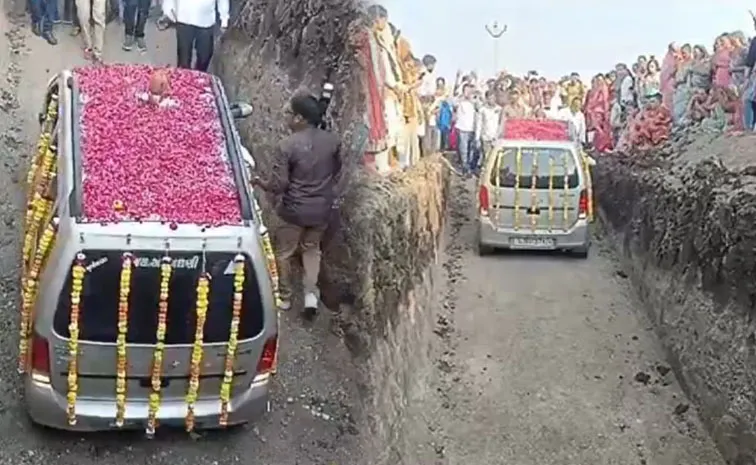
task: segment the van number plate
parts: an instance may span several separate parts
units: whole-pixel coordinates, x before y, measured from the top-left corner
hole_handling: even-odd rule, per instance
[[[519,237],[517,238],[512,238],[510,242],[511,247],[515,249],[551,249],[555,248],[555,243],[554,239],[549,238],[533,237]]]

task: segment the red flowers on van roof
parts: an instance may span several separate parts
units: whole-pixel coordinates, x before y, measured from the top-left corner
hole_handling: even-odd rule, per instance
[[[512,119],[507,119],[504,124],[503,139],[520,140],[551,141],[570,141],[570,136],[569,126],[566,121],[554,120],[513,119]]]
[[[240,199],[226,153],[225,139],[220,120],[210,76],[196,71],[177,69],[160,69],[139,65],[113,65],[115,66],[78,68],[74,73],[80,92],[80,153],[82,168],[82,207],[85,220],[95,222],[138,221],[157,221],[206,225],[227,225],[241,223]],[[158,75],[161,82],[161,95],[151,95],[150,91]]]

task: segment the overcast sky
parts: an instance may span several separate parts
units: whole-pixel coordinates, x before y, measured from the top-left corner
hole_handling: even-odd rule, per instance
[[[543,75],[554,78],[577,70],[584,78],[605,70],[619,61],[630,63],[640,54],[655,54],[661,58],[669,41],[700,43],[710,48],[716,35],[722,32],[740,30],[751,36],[754,29],[747,9],[756,10],[756,0],[635,0],[626,2],[590,0],[381,0],[388,10],[390,19],[412,42],[414,55],[421,57],[428,52],[438,57],[440,73],[450,79],[460,67],[465,72],[476,70],[483,76],[491,75],[494,68],[494,44],[484,27],[495,20],[508,25],[508,31],[499,40],[498,65],[518,74],[535,68]]]

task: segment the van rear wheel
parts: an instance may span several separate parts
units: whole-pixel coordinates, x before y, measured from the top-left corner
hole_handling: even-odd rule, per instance
[[[485,245],[478,241],[477,246],[477,254],[480,256],[485,256],[493,254],[495,249],[492,247]]]
[[[579,259],[586,259],[590,256],[589,255],[590,248],[586,246],[587,247],[582,247],[570,250],[569,252],[571,256],[572,256]]]

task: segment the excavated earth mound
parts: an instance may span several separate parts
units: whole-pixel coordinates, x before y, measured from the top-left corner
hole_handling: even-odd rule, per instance
[[[450,174],[440,157],[428,157],[408,171],[385,178],[365,172],[361,167],[361,155],[351,142],[354,124],[361,122],[365,104],[354,53],[348,39],[361,20],[358,4],[341,0],[295,0],[287,2],[272,0],[249,0],[238,2],[231,27],[218,49],[214,69],[224,82],[230,98],[252,102],[255,115],[240,123],[240,134],[264,175],[277,165],[276,146],[286,134],[284,105],[294,92],[305,89],[316,94],[327,79],[336,86],[329,113],[335,130],[343,137],[348,182],[339,208],[334,213],[325,244],[320,280],[321,298],[334,313],[337,326],[353,357],[359,379],[352,380],[359,386],[370,433],[363,435],[361,458],[366,464],[404,463],[408,444],[403,444],[404,429],[409,429],[406,410],[430,374],[429,346],[434,322],[434,284],[438,271],[437,260]],[[271,212],[276,199],[262,198],[267,223],[274,232],[277,219]]]
[[[677,373],[688,393],[700,407],[702,417],[729,463],[742,465],[756,463],[756,240],[756,139],[752,136],[720,136],[701,133],[689,133],[675,137],[666,147],[650,153],[603,156],[595,168],[595,191],[602,215],[610,232],[623,252],[626,262],[676,367]]]

